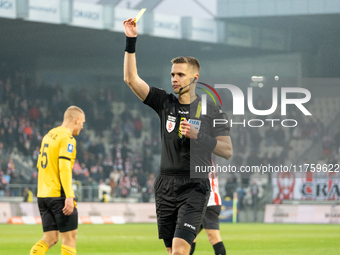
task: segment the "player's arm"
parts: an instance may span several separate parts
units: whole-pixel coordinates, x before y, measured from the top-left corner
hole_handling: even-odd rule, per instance
[[[126,37],[126,46],[124,60],[124,80],[127,84],[138,97],[143,101],[144,101],[149,93],[150,89],[149,85],[143,80],[138,76],[136,61],[135,50],[135,46],[137,38],[138,30],[136,22],[134,22],[134,17],[124,21],[123,24]]]
[[[63,213],[66,215],[69,215],[73,212],[74,208],[74,192],[72,186],[72,177],[71,160],[69,159],[59,157],[59,158],[60,180],[65,193],[66,198],[65,201],[65,205],[63,209]]]
[[[65,201],[65,205],[63,209],[63,213],[66,215],[70,215],[73,212],[74,208],[74,192],[72,186],[72,163],[71,165],[72,152],[68,152],[68,147],[72,142],[72,141],[66,138],[61,141],[58,162],[59,160],[59,170],[60,180],[66,197]]]

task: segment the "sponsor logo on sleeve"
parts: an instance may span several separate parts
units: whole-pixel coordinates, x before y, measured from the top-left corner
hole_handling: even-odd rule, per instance
[[[72,144],[68,144],[67,148],[67,152],[72,153],[74,148],[74,145]]]

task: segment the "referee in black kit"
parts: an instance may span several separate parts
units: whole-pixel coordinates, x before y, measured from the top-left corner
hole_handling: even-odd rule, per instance
[[[126,38],[126,46],[124,60],[124,80],[138,97],[147,105],[154,109],[160,117],[162,146],[160,173],[155,182],[155,194],[157,219],[159,238],[164,240],[168,254],[182,254],[187,255],[201,225],[210,193],[210,186],[208,178],[190,178],[190,167],[194,164],[211,166],[211,152],[228,160],[232,154],[232,144],[229,135],[229,127],[225,125],[219,125],[215,128],[212,127],[212,119],[226,119],[226,115],[219,108],[208,102],[207,115],[197,116],[197,109],[201,104],[201,100],[195,93],[195,86],[199,76],[200,65],[196,58],[190,57],[178,57],[172,60],[171,76],[173,92],[178,95],[178,98],[172,94],[168,94],[162,89],[151,87],[138,76],[136,64],[135,49],[138,31],[134,17],[123,22]],[[190,125],[187,120],[199,120],[198,132],[194,125]],[[194,138],[194,149],[190,155],[190,142]],[[190,108],[196,110],[191,112]]]

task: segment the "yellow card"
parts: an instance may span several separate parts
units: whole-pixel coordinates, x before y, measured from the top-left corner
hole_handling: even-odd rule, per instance
[[[138,21],[144,13],[146,10],[146,8],[142,8],[136,17],[134,22],[137,23]]]

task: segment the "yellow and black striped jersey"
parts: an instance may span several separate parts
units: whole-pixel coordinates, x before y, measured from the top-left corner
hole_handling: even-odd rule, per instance
[[[76,141],[68,128],[59,126],[49,131],[49,133],[45,135],[42,141],[40,152],[37,164],[38,172],[38,192],[37,197],[74,197],[74,192],[72,186],[72,170],[76,155]]]

